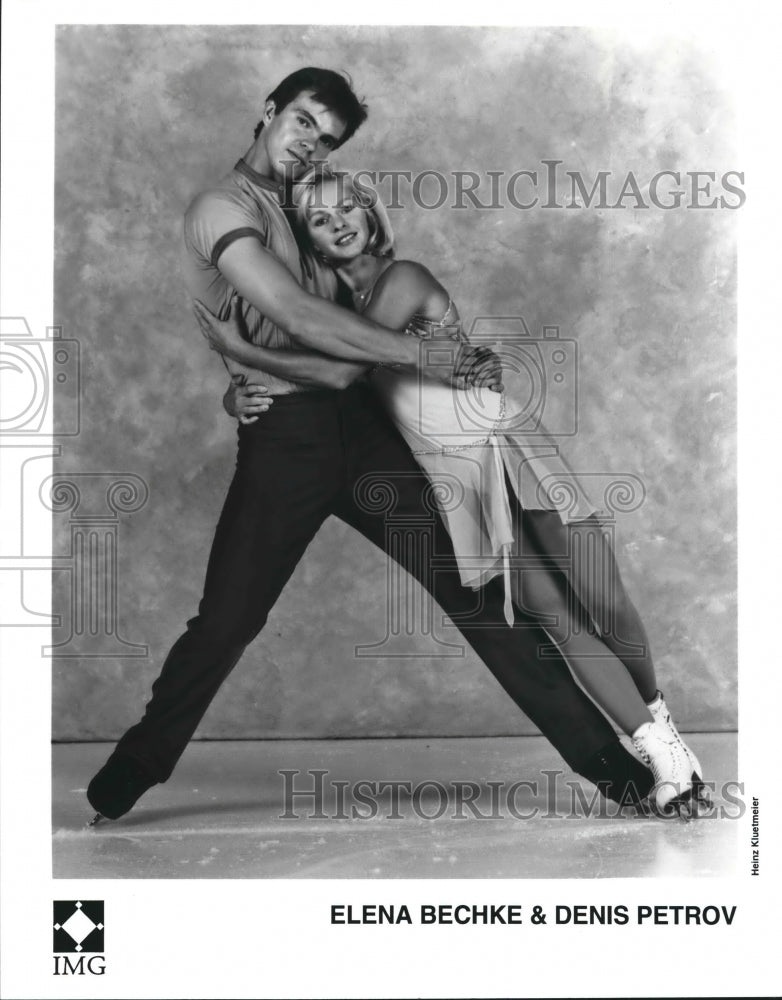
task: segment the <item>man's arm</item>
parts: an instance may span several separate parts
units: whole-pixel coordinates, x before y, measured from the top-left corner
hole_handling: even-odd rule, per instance
[[[257,368],[262,372],[310,386],[342,389],[348,386],[367,370],[367,364],[331,358],[314,351],[297,349],[291,350],[271,349],[249,343],[246,337],[247,332],[238,303],[238,297],[234,296],[231,302],[227,319],[221,322],[198,301],[194,301],[194,311],[202,332],[213,350],[249,368]]]
[[[389,330],[302,289],[287,269],[252,237],[244,237],[236,240],[223,251],[217,263],[223,275],[242,297],[284,330],[300,345],[347,361],[389,364],[420,371],[426,376],[452,385],[455,374],[459,383],[489,386],[499,389],[501,381],[501,365],[499,359],[486,347],[473,347],[465,343],[450,343],[450,350],[430,349],[435,344],[423,345],[415,338]]]
[[[227,352],[228,356],[245,366],[251,368],[258,368],[262,371],[306,386],[342,389],[347,387],[367,371],[368,365],[360,362],[350,362],[328,357],[313,351],[270,349],[245,343]]]
[[[220,349],[222,353],[248,368],[257,368],[262,372],[307,386],[344,389],[363,374],[369,366],[364,363],[343,361],[325,356],[313,351],[286,350],[265,348],[242,341]],[[200,321],[201,314],[195,312]]]
[[[232,242],[222,253],[217,263],[220,271],[237,292],[261,313],[286,332],[299,346],[353,362],[398,364],[408,368],[417,368],[421,365],[419,347],[415,339],[386,329],[329,301],[309,293],[302,289],[288,270],[253,237],[245,237]]]

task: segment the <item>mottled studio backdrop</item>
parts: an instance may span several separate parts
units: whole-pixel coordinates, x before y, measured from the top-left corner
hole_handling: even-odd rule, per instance
[[[730,99],[707,55],[694,45],[633,43],[583,29],[248,27],[67,27],[57,31],[56,320],[81,346],[81,433],[65,439],[57,470],[81,488],[81,501],[61,490],[55,540],[65,567],[56,573],[55,602],[64,622],[54,635],[64,654],[54,662],[54,738],[114,738],[136,719],[167,650],[196,609],[213,531],[232,471],[236,429],[219,404],[226,379],[217,356],[208,351],[189,312],[179,266],[181,214],[194,193],[226,172],[250,145],[264,97],[285,74],[306,63],[348,70],[370,106],[370,120],[335,161],[376,170],[540,171],[542,158],[563,160],[560,170],[580,170],[589,186],[599,170],[612,171],[610,204],[630,170],[643,190],[657,171],[737,170]],[[642,507],[617,519],[619,559],[649,630],[664,689],[685,728],[726,729],[735,725],[736,691],[734,376],[735,210],[636,209],[586,209],[416,210],[403,186],[404,209],[393,213],[402,255],[425,261],[455,296],[463,316],[523,315],[532,334],[551,324],[579,343],[579,433],[562,446],[576,470],[637,475],[648,491]],[[508,734],[533,731],[476,657],[440,658],[430,638],[415,639],[416,658],[355,657],[354,644],[378,642],[386,634],[385,556],[333,519],[315,539],[260,636],[225,684],[198,732],[205,737]],[[106,486],[123,478],[132,484],[106,503]],[[101,616],[116,597],[117,629]]]

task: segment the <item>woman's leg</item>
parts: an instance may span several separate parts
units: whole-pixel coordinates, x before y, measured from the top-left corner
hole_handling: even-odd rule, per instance
[[[568,663],[574,675],[586,692],[628,735],[633,735],[644,723],[652,722],[652,717],[626,667],[594,632],[585,610],[573,594],[564,575],[558,570],[542,561],[535,567],[530,553],[525,551],[524,568],[520,574],[513,574],[514,603],[539,620]]]
[[[602,641],[621,662],[629,673],[645,703],[650,704],[657,696],[657,681],[647,634],[638,612],[630,598],[623,583],[610,541],[595,517],[564,525],[557,512],[529,511],[524,513],[526,533],[539,553],[551,557],[567,579],[577,599],[599,630]]]
[[[564,527],[557,512],[532,511],[523,513],[524,525],[517,533],[523,556],[522,571],[516,582],[516,601],[539,616],[585,690],[633,740],[634,746],[654,772],[656,784],[655,800],[659,808],[683,809],[691,816],[690,797],[700,800],[699,809],[710,805],[708,797],[701,797],[700,766],[670,721],[658,718],[649,708],[658,691],[647,637],[639,616],[622,584],[609,542],[595,518]]]

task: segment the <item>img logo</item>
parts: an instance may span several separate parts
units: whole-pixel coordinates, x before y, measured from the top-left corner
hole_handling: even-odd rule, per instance
[[[53,901],[53,931],[54,975],[101,975],[105,972],[104,947],[104,902],[96,900]],[[78,955],[78,959],[71,959],[68,954],[57,953],[74,953]]]

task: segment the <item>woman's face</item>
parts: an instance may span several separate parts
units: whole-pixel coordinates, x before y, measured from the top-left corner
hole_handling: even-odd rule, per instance
[[[355,195],[348,185],[330,177],[319,185],[307,214],[307,232],[313,247],[331,263],[337,265],[354,259],[364,252],[369,238],[369,228],[366,210],[357,204]]]

